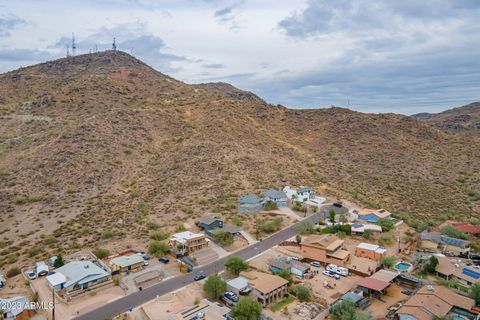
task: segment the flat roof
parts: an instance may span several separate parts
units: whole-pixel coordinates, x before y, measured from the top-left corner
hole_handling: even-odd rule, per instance
[[[117,257],[110,260],[111,263],[116,265],[122,268],[130,266],[141,263],[143,263],[143,257],[140,256],[136,254],[131,254],[133,255],[123,256]]]
[[[61,284],[66,282],[67,279],[66,278],[61,272],[57,272],[55,273],[47,276],[46,279],[50,284],[53,287]]]
[[[228,285],[236,289],[241,290],[248,287],[248,281],[246,278],[239,276],[241,277],[238,277],[228,281],[227,284]]]
[[[264,294],[267,294],[278,288],[288,284],[288,281],[278,276],[252,270],[253,271],[242,271],[240,275],[247,279],[248,279],[249,284],[256,289]]]
[[[194,233],[190,231],[185,231],[183,232],[177,233],[172,235],[171,239],[181,242],[187,240],[195,239],[196,238],[204,237],[206,236],[202,233]]]
[[[358,286],[364,287],[370,289],[374,291],[382,291],[387,288],[390,284],[389,282],[384,281],[369,277],[368,278],[364,278],[359,281]]]
[[[399,274],[399,272],[392,271],[383,269],[382,269],[378,271],[371,276],[369,277],[371,278],[391,283]]]

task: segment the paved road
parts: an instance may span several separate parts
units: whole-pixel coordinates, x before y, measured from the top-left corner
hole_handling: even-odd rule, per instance
[[[244,248],[230,255],[220,259],[207,265],[196,267],[193,272],[175,277],[169,279],[138,292],[133,293],[105,305],[75,318],[77,320],[101,320],[110,319],[115,316],[124,312],[128,311],[129,307],[136,307],[156,298],[157,295],[160,296],[178,289],[192,282],[195,275],[202,273],[208,276],[219,272],[223,270],[225,261],[232,256],[238,256],[244,259],[249,259],[267,250],[296,235],[296,224],[274,234],[264,240]],[[305,219],[317,223],[321,219],[322,214],[318,213]]]

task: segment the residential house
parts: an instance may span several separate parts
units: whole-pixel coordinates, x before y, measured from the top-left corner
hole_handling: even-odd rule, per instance
[[[452,227],[459,231],[473,236],[478,237],[480,236],[480,226],[470,224],[460,223],[454,223],[453,222]]]
[[[362,242],[356,247],[355,256],[360,257],[366,258],[377,261],[380,261],[382,257],[386,256],[387,250],[384,248],[374,244],[371,244]]]
[[[246,195],[242,195],[239,197],[238,204],[238,211],[241,213],[256,213],[262,211],[263,207],[263,203],[261,198],[256,195],[252,194],[248,194]]]
[[[5,299],[0,297],[0,308],[3,312],[3,315],[0,315],[0,319],[11,320],[26,320],[31,318],[34,314],[35,310],[34,306],[32,306],[30,301],[27,297],[23,296],[17,296],[17,297]]]
[[[364,292],[363,292],[359,290],[353,290],[355,291],[350,291],[345,294],[339,298],[336,302],[332,304],[332,310],[336,303],[349,300],[356,305],[355,306],[362,309],[366,307],[369,303],[368,298],[367,300],[364,296]]]
[[[252,289],[250,295],[256,300],[261,303],[264,307],[281,299],[287,292],[288,281],[276,275],[267,274],[262,272],[251,270],[253,271],[242,271],[240,275],[248,280],[249,285]]]
[[[188,255],[194,252],[209,247],[209,241],[204,233],[193,233],[189,231],[185,231],[179,233],[173,234],[169,241],[170,246],[179,250],[184,254]]]
[[[374,224],[369,224],[353,223],[349,223],[351,226],[351,231],[352,235],[363,235],[366,231],[370,232],[373,236],[375,236],[382,232],[382,227],[378,225]]]
[[[473,300],[465,296],[456,293],[450,289],[442,286],[432,285],[427,285],[418,290],[416,294],[410,297],[396,313],[399,320],[422,320],[447,319],[472,319],[470,320],[477,319],[477,315],[472,310],[475,304]]]
[[[69,293],[80,290],[85,290],[91,287],[109,280],[111,277],[109,273],[92,262],[90,261],[73,261],[55,270],[55,273],[46,277],[47,283],[56,291],[64,290]]]
[[[300,244],[300,250],[303,257],[312,260],[318,261],[324,264],[335,264],[341,266],[345,266],[349,260],[350,252],[344,249],[344,240],[342,240],[335,235],[331,234],[325,234],[323,235],[311,235],[304,238]]]
[[[363,209],[358,212],[358,219],[372,223],[375,223],[379,221],[377,220],[384,219],[390,219],[391,217],[391,213],[384,209]]]
[[[420,242],[419,247],[425,249],[436,251],[459,253],[466,253],[470,251],[470,241],[466,240],[453,238],[445,235],[440,232],[428,232],[426,230],[420,233]]]
[[[282,191],[278,191],[274,189],[270,189],[264,192],[264,197],[265,203],[269,201],[271,201],[275,203],[279,208],[282,207],[287,207],[287,202],[288,200],[286,194]]]
[[[205,233],[210,237],[214,237],[215,233],[222,231],[230,234],[234,236],[239,234],[241,231],[240,227],[230,224],[225,224],[221,219],[216,217],[212,215],[208,215],[201,218],[195,222],[196,225],[204,230]]]
[[[270,263],[270,270],[274,273],[283,272],[281,271],[286,271],[301,278],[303,278],[308,271],[310,270],[310,266],[295,260],[283,257],[279,257]]]
[[[235,278],[227,282],[227,290],[233,292],[238,295],[246,294],[247,293],[251,291],[248,281],[249,280],[245,278],[240,276],[240,277]]]
[[[207,215],[198,219],[195,223],[197,226],[204,230],[219,228],[222,228],[224,223],[223,220],[213,215]]]
[[[438,260],[438,264],[435,270],[438,276],[450,281],[451,280],[456,281],[465,286],[469,287],[474,284],[480,282],[480,270],[464,264],[464,263],[457,260],[452,261],[445,256],[440,254],[436,254],[435,256]]]
[[[316,192],[312,189],[308,187],[300,187],[300,188],[296,190],[297,197],[296,200],[299,201],[305,202],[309,200],[315,199],[316,195]]]
[[[121,273],[135,271],[140,269],[144,267],[144,261],[142,256],[135,254],[121,256],[111,259],[109,262],[109,266],[113,273]]]
[[[160,314],[158,319],[181,320],[190,320],[197,319],[208,320],[229,319],[233,319],[229,315],[231,311],[229,308],[221,304],[217,303],[213,300],[207,299],[201,299],[199,303],[193,306],[189,306],[178,311],[173,317],[169,317],[166,313],[160,316]]]

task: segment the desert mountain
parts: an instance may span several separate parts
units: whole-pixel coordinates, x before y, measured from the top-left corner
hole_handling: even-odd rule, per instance
[[[465,106],[451,109],[445,111],[440,113],[422,113],[411,116],[413,117],[444,129],[455,132],[468,132],[480,130],[480,102],[475,102]]]
[[[109,51],[61,59],[20,69],[0,75],[0,247],[0,266],[7,263],[8,253],[33,254],[30,248],[35,244],[44,251],[70,250],[85,245],[93,248],[107,236],[140,239],[148,238],[149,225],[156,224],[171,231],[177,222],[212,211],[228,216],[235,215],[237,195],[247,192],[260,193],[268,187],[281,187],[287,183],[293,185],[311,185],[326,195],[354,200],[368,207],[384,207],[418,228],[450,218],[465,220],[480,217],[480,142],[478,137],[452,134],[412,118],[393,114],[372,115],[338,108],[307,110],[296,110],[268,104],[257,96],[223,83],[188,85],[158,72],[126,53]]]

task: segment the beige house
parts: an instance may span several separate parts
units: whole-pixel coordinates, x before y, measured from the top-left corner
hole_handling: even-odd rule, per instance
[[[240,275],[247,280],[251,289],[251,296],[263,305],[264,307],[281,299],[287,293],[287,289],[288,281],[278,276],[251,270],[253,271],[243,271]]]
[[[374,244],[365,243],[361,243],[356,247],[355,256],[360,257],[367,258],[371,260],[380,261],[382,257],[386,256],[387,250],[384,248]]]
[[[435,270],[438,276],[450,281],[450,280],[454,280],[468,287],[476,283],[480,283],[480,270],[471,267],[466,265],[462,262],[452,261],[444,255],[436,254],[435,256],[439,262]]]
[[[420,320],[432,320],[441,318],[464,319],[473,319],[477,316],[471,311],[474,306],[474,301],[467,297],[458,294],[448,288],[441,286],[434,286],[431,285],[423,287],[414,295],[408,300],[404,304],[396,313],[399,319]]]
[[[311,235],[303,239],[300,245],[301,254],[305,258],[317,261],[326,264],[335,264],[341,266],[345,266],[349,260],[350,252],[344,249],[344,241],[332,234],[326,234],[322,235]]]
[[[206,248],[210,245],[206,235],[202,233],[193,233],[189,231],[184,231],[186,232],[177,233],[172,236],[169,241],[170,246],[176,248],[184,254],[188,255],[199,250]]]

